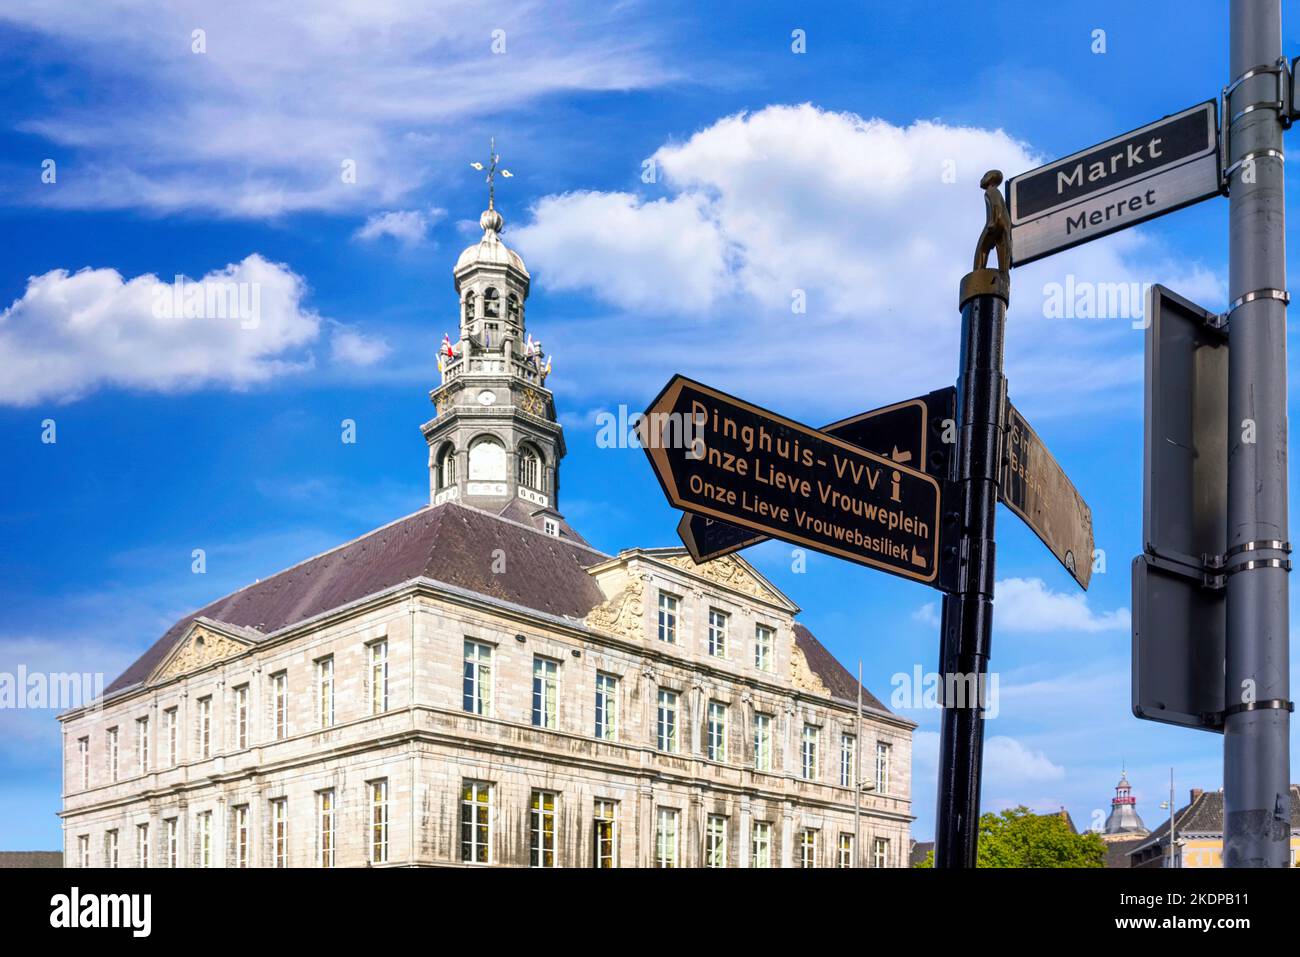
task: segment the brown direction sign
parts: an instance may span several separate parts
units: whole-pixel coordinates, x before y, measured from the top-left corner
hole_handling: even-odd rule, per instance
[[[895,403],[835,422],[822,428],[823,432],[890,459],[936,476],[947,476],[952,446],[941,441],[938,434],[945,420],[955,415],[955,387],[949,386],[921,396]],[[767,541],[767,537],[717,519],[686,512],[677,525],[678,535],[695,562],[700,563]]]
[[[1006,404],[1004,448],[999,487],[999,498],[1028,525],[1058,559],[1078,584],[1086,590],[1090,582],[1094,541],[1090,509],[1038,436],[1009,400]]]
[[[921,582],[935,583],[939,570],[940,484],[931,476],[686,378],[675,375],[651,405],[640,425],[640,441],[672,506]]]

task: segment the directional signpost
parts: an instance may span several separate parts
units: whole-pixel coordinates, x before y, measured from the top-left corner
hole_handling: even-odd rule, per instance
[[[940,478],[948,475],[952,445],[943,441],[943,427],[954,415],[955,391],[951,386],[922,396],[860,414],[826,426],[821,431],[901,464],[910,465]],[[767,537],[713,518],[686,512],[678,525],[678,535],[695,561],[701,563],[765,541]]]
[[[1211,100],[1009,180],[1007,192],[1012,228],[1013,263],[1018,266],[1220,194],[1220,170],[1216,103]]]
[[[672,506],[922,582],[934,584],[939,572],[940,485],[936,478],[677,375],[652,403],[641,424],[641,443]]]

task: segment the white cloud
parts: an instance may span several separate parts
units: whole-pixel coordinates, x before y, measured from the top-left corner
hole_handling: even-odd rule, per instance
[[[770,107],[721,119],[685,140],[660,147],[653,156],[661,180],[642,195],[582,192],[546,197],[534,205],[532,221],[512,233],[541,287],[585,291],[611,305],[620,342],[636,342],[635,370],[607,361],[608,340],[587,334],[570,337],[565,368],[592,392],[651,394],[672,371],[687,372],[760,401],[841,415],[951,383],[957,367],[958,280],[968,270],[985,211],[977,180],[990,167],[1012,174],[1037,165],[1042,158],[1004,132],[921,121],[904,126],[806,105]],[[1168,257],[1138,232],[1127,231],[1017,270],[1013,275],[1007,364],[1018,406],[1032,409],[1035,396],[1051,396],[1053,410],[1096,411],[1099,401],[1140,386],[1142,337],[1128,319],[1067,320],[1044,317],[1045,286],[1071,273],[1077,282],[1163,281],[1213,303],[1223,283],[1202,267]],[[799,295],[806,296],[806,313],[791,310]],[[830,383],[853,383],[851,397]]]
[[[307,289],[303,279],[287,267],[252,253],[241,261],[210,272],[199,280],[163,281],[151,273],[127,280],[114,269],[55,270],[29,278],[24,294],[0,314],[0,404],[27,405],[42,401],[71,401],[106,386],[161,392],[183,392],[214,385],[240,389],[312,367],[313,359],[304,349],[318,337],[321,318],[303,304]]]
[[[1051,760],[1045,753],[1028,748],[1015,738],[999,735],[988,738],[985,742],[984,761],[985,772],[994,787],[1007,789],[1008,784],[1064,780],[1065,769]]]
[[[387,211],[374,214],[353,234],[355,238],[362,241],[375,241],[384,237],[389,237],[406,246],[415,245],[424,241],[431,225],[444,215],[446,211],[439,209],[422,210],[421,209]]]
[[[1131,613],[1125,608],[1099,613],[1089,607],[1084,594],[1076,592],[1054,592],[1040,578],[1008,578],[995,584],[995,629],[1002,631],[1053,633],[1058,632],[1084,632],[1091,633],[1129,630]]]
[[[939,628],[941,624],[941,619],[938,602],[929,602],[916,609],[912,614],[912,619],[924,625]]]
[[[380,337],[368,336],[346,327],[341,327],[331,334],[330,342],[332,359],[341,364],[366,367],[373,365],[388,355],[391,351],[387,342]]]
[[[476,123],[521,110],[527,123],[537,102],[556,93],[640,89],[673,79],[655,55],[656,33],[635,3],[599,9],[572,3],[520,3],[503,10],[448,0],[386,0],[382,3],[330,2],[309,12],[296,5],[239,0],[202,6],[158,0],[138,0],[128,5],[88,5],[76,0],[12,0],[0,12],[0,19],[34,35],[32,41],[10,51],[30,58],[33,71],[75,65],[76,83],[41,85],[42,96],[15,123],[61,148],[53,157],[77,154],[76,175],[61,174],[57,186],[11,184],[25,201],[81,208],[203,209],[224,216],[269,217],[300,210],[390,207],[445,170],[429,159],[444,155],[458,174],[467,174],[466,134],[485,152],[488,132]],[[206,52],[192,52],[193,30],[204,29]],[[343,182],[340,165],[355,160],[356,182]],[[504,30],[505,53],[493,53],[493,30]]]

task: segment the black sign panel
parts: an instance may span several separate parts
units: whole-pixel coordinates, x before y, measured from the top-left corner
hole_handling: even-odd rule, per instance
[[[919,581],[933,584],[939,575],[940,485],[933,477],[678,375],[653,402],[641,424],[641,443],[672,506]]]
[[[950,386],[919,397],[896,403],[841,420],[824,427],[821,431],[898,462],[939,477],[948,477],[953,444],[942,440],[945,422],[955,416],[955,388]],[[768,537],[715,519],[686,513],[678,525],[678,535],[695,561],[699,563],[766,541]]]
[[[1087,589],[1092,572],[1093,534],[1091,511],[1037,434],[1014,406],[1006,402],[1003,456],[999,486],[999,498],[1033,530],[1081,587]]]
[[[1016,266],[1156,217],[1220,193],[1217,115],[1217,103],[1206,102],[1055,162],[1012,178],[1007,185],[1008,206],[1012,225],[1012,259]]]

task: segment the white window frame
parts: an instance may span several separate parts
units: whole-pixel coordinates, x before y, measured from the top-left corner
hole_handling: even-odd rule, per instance
[[[837,866],[842,869],[855,867],[854,859],[856,840],[855,836],[850,832],[840,832],[837,847]]]
[[[272,864],[273,868],[287,868],[289,855],[288,832],[287,798],[270,799],[271,814]]]
[[[212,813],[210,809],[199,813],[197,817],[198,829],[198,867],[203,868],[210,868],[212,864]]]
[[[249,684],[243,684],[233,688],[235,699],[235,740],[237,750],[244,750],[248,748],[249,730]]]
[[[167,867],[173,869],[179,867],[179,822],[177,817],[164,819],[165,858]]]
[[[893,746],[888,743],[878,741],[876,748],[876,768],[875,773],[876,793],[881,794],[888,794],[890,787],[890,766]]]
[[[553,791],[535,789],[530,793],[529,816],[529,833],[530,867],[537,868],[555,868],[559,866],[558,811],[560,795]],[[550,807],[546,806],[549,799]]]
[[[168,748],[168,767],[177,767],[179,755],[179,709],[177,705],[164,710],[165,726]]]
[[[676,754],[679,750],[678,719],[679,694],[669,689],[659,688],[657,692],[656,731],[656,749],[664,753]]]
[[[337,810],[335,789],[328,788],[316,791],[316,837],[317,865],[322,868],[331,868],[335,866],[337,849],[336,840],[336,824]]]
[[[709,814],[706,821],[705,864],[706,868],[725,868],[727,864],[727,842],[728,818],[723,815]]]
[[[814,869],[818,867],[818,854],[820,847],[820,831],[810,827],[800,828],[798,845],[799,853],[799,867],[809,869]]]
[[[90,835],[84,834],[77,837],[79,866],[83,868],[88,868],[91,866],[90,859]]]
[[[766,772],[772,772],[772,728],[773,720],[771,715],[757,711],[754,716],[754,768],[759,771]]]
[[[884,868],[888,866],[889,839],[878,837],[873,840],[873,866],[877,868]]]
[[[389,848],[389,787],[388,778],[368,781],[370,817],[369,824],[369,857],[371,864],[383,864],[388,862]]]
[[[335,688],[334,684],[335,670],[334,656],[332,654],[315,659],[316,687],[316,718],[319,729],[328,729],[335,725]]]
[[[818,748],[820,729],[813,724],[805,723],[803,727],[800,750],[801,760],[801,777],[806,780],[815,780],[819,777],[818,758]]]
[[[287,671],[282,670],[270,676],[272,687],[272,720],[275,740],[284,740],[288,735],[288,708],[287,685]]]
[[[493,834],[495,825],[493,820],[494,788],[492,784],[476,780],[464,780],[462,784],[459,821],[460,825],[459,841],[461,848],[461,863],[488,865],[493,864]],[[467,813],[471,838],[467,845],[465,839]]]
[[[775,629],[768,625],[758,623],[755,627],[755,667],[761,671],[770,673],[773,669],[773,654],[775,643]]]
[[[234,860],[236,868],[244,869],[250,867],[251,853],[249,805],[239,805],[233,808],[233,816]]]
[[[141,776],[149,772],[149,731],[150,723],[148,715],[137,719],[136,718],[137,741],[136,745],[138,772]]]
[[[658,807],[656,811],[654,856],[654,867],[659,868],[675,868],[679,866],[679,832],[680,814],[678,808]]]
[[[110,782],[117,782],[119,778],[119,728],[115,726],[107,730],[106,734],[107,742],[109,778]]]
[[[462,707],[465,712],[485,717],[492,717],[494,710],[493,682],[494,678],[494,649],[492,645],[466,638],[464,642],[463,664]],[[471,690],[465,691],[464,683],[469,683]]]
[[[150,853],[150,825],[146,823],[136,824],[136,850],[138,867],[147,869],[151,866]]]
[[[531,716],[533,726],[554,731],[558,726],[558,713],[560,661],[542,655],[534,655],[533,664],[532,707]]]
[[[613,741],[617,740],[618,728],[618,698],[619,680],[618,676],[607,672],[598,671],[596,675],[595,736],[598,740]]]
[[[842,731],[840,738],[840,757],[839,780],[840,786],[850,788],[855,787],[856,755],[856,736]]]
[[[707,649],[709,656],[727,659],[727,648],[729,613],[711,606],[708,611]]]
[[[754,821],[751,830],[751,868],[772,868],[772,826],[770,821]]]
[[[90,777],[90,739],[87,735],[78,739],[79,753],[81,765],[81,771],[82,789],[88,789]]]
[[[659,640],[669,644],[677,644],[677,630],[680,619],[681,597],[666,591],[660,590],[658,594],[658,603],[657,636]]]
[[[618,866],[618,801],[606,799],[595,799],[593,806],[593,845],[594,867],[599,868],[614,868]]]
[[[386,638],[369,643],[370,706],[372,715],[382,714],[389,709],[389,676],[388,643]]]
[[[115,869],[119,867],[119,855],[120,849],[119,834],[119,830],[115,828],[105,831],[105,867]]]
[[[196,700],[199,711],[199,750],[201,759],[211,758],[211,725],[212,695],[207,695]]]
[[[720,763],[725,763],[727,759],[727,705],[721,701],[709,700],[706,711],[706,753],[708,760]]]

